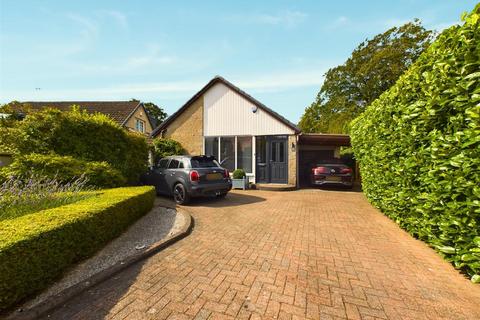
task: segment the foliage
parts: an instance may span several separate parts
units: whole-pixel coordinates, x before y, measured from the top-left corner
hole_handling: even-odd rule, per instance
[[[185,153],[185,151],[181,144],[175,140],[167,138],[155,138],[152,143],[154,154],[154,158],[155,164],[162,158],[169,156],[176,155],[180,155]]]
[[[43,289],[54,281],[71,265],[92,255],[112,239],[118,236],[133,222],[146,213],[152,208],[155,195],[154,189],[150,187],[131,187],[105,190],[98,192],[99,194],[75,203],[42,211],[12,219],[0,221],[0,311],[11,307],[15,304]]]
[[[155,127],[161,124],[167,117],[167,113],[160,107],[150,102],[148,102],[143,104],[149,116],[153,121],[153,126]]]
[[[106,162],[122,173],[129,183],[137,183],[139,175],[145,171],[148,157],[148,148],[145,137],[134,133],[129,133],[104,114],[89,114],[85,111],[74,107],[72,111],[64,112],[53,109],[47,109],[39,112],[29,113],[23,121],[18,122],[14,128],[2,128],[10,133],[6,139],[0,137],[0,145],[6,145],[5,149],[13,150],[18,154],[26,155],[31,153],[48,154],[53,153],[63,156],[70,156],[80,160]]]
[[[361,43],[353,52],[350,58],[343,64],[331,69],[326,73],[324,82],[316,99],[305,111],[300,121],[299,125],[303,132],[347,133],[350,121],[363,112],[367,106],[393,85],[396,81],[430,44],[433,37],[432,32],[424,29],[419,20],[415,20],[400,27],[394,27],[383,33]]]
[[[242,169],[237,169],[233,171],[232,175],[233,179],[242,179],[247,176],[246,175],[245,171]]]
[[[33,153],[25,156],[16,156],[13,163],[6,167],[1,168],[0,182],[7,177],[28,178],[33,173],[38,176],[57,181],[66,184],[76,180],[80,177],[84,177],[86,185],[97,187],[116,187],[125,185],[126,181],[125,177],[116,169],[106,162],[88,161],[79,160],[69,156],[60,156],[53,154],[46,155]]]
[[[467,18],[463,26],[457,26],[446,29],[431,46],[393,87],[368,107],[365,113],[353,121],[351,135],[355,156],[360,162],[364,191],[371,202],[414,236],[428,243],[457,268],[471,276],[473,281],[480,281],[480,83],[480,4]]]
[[[15,218],[27,214],[75,202],[88,197],[88,194],[84,193],[86,186],[86,178],[82,176],[67,183],[62,183],[55,179],[47,178],[33,174],[20,179],[12,177],[0,184],[0,220]]]
[[[30,111],[30,108],[22,103],[17,101],[13,101],[6,104],[0,105],[0,114],[5,114],[9,116],[4,117],[0,117],[0,126],[10,126],[14,125],[16,121],[22,120],[25,116],[25,113]],[[18,111],[23,110],[25,111]]]
[[[155,104],[151,102],[144,102],[143,105],[145,109],[154,128],[159,125],[167,118],[167,114],[162,107],[160,107]],[[133,99],[131,100],[140,102],[139,100]]]

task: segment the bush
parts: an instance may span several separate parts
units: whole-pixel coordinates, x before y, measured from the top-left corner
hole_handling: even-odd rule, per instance
[[[480,4],[467,18],[464,24],[445,30],[431,46],[393,87],[368,107],[365,113],[353,121],[351,135],[355,156],[360,162],[364,191],[370,201],[414,236],[428,243],[457,268],[468,274],[474,282],[480,282],[480,74],[480,25]]]
[[[181,155],[185,153],[185,151],[181,144],[175,140],[167,138],[158,138],[153,140],[152,145],[153,143],[154,159],[156,164],[160,159],[168,156],[177,155]]]
[[[75,180],[82,176],[86,179],[87,185],[91,186],[107,188],[122,186],[126,183],[125,177],[116,169],[106,162],[88,161],[79,160],[69,156],[60,156],[53,154],[46,155],[33,153],[25,156],[17,156],[12,164],[4,168],[0,169],[0,182],[2,182],[2,178],[13,176],[19,178],[28,177],[33,173],[44,178],[54,179],[61,183],[67,183]]]
[[[106,162],[122,173],[129,183],[136,183],[140,175],[146,170],[148,157],[148,147],[145,137],[138,134],[128,132],[104,114],[92,114],[73,108],[71,112],[64,112],[53,109],[49,109],[28,114],[23,121],[17,121],[15,127],[2,129],[15,132],[5,137],[15,136],[15,139],[0,138],[0,147],[10,150],[15,150],[16,154],[24,155],[33,153],[46,154],[54,153],[63,156],[67,156],[86,161]]]
[[[237,169],[233,171],[232,175],[233,179],[242,179],[247,176],[246,175],[245,171],[242,169]]]
[[[67,183],[62,183],[54,179],[42,177],[35,175],[23,176],[21,180],[13,177],[0,184],[0,220],[8,219],[50,208],[72,203],[85,198],[90,194],[83,192],[85,189],[86,180],[83,176]]]
[[[152,208],[155,195],[154,189],[150,187],[132,187],[104,190],[97,193],[99,195],[67,205],[0,222],[0,311],[10,308],[15,304],[43,289],[60,276],[71,265],[92,255],[112,239],[118,236],[132,223]]]

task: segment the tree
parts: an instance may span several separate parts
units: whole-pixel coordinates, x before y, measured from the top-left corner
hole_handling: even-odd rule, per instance
[[[153,148],[154,154],[154,158],[155,164],[162,158],[173,155],[180,155],[185,153],[185,151],[181,144],[175,140],[167,138],[157,138],[152,141]]]
[[[148,116],[151,121],[154,128],[162,123],[167,117],[167,113],[162,108],[151,102],[145,102],[143,104]],[[139,100],[135,99],[131,99],[131,101],[135,101],[139,102]]]
[[[306,108],[299,124],[300,128],[305,132],[344,133],[348,131],[348,124],[385,91],[391,87],[396,81],[433,41],[435,34],[422,26],[420,20],[416,19],[412,22],[407,23],[400,27],[394,27],[370,40],[365,40],[354,50],[350,58],[343,64],[329,70],[325,75],[325,80],[314,102]]]

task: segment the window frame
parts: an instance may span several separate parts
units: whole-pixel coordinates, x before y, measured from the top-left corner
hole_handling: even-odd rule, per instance
[[[136,131],[141,133],[145,133],[146,127],[146,122],[144,120],[137,118],[135,118],[136,122],[135,123],[135,129]],[[139,130],[139,124],[141,124],[141,129],[143,130]]]
[[[256,161],[255,157],[255,153],[254,149],[255,143],[253,140],[256,136],[240,135],[224,135],[222,136],[204,136],[203,139],[204,154],[206,153],[207,145],[207,139],[217,139],[218,149],[217,153],[218,153],[217,161],[220,163],[222,162],[222,146],[223,142],[222,141],[226,138],[234,140],[233,150],[234,156],[234,170],[238,168],[238,138],[249,138],[251,147],[251,156],[250,158],[252,162],[250,172],[245,173],[251,175],[254,173]],[[246,168],[240,168],[245,169]]]

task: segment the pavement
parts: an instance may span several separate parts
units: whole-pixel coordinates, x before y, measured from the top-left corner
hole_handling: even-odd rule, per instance
[[[139,262],[77,296],[49,314],[46,319],[480,319],[480,286],[472,283],[424,243],[413,238],[368,203],[363,194],[358,192],[317,190],[313,189],[288,192],[260,191],[233,191],[223,200],[202,199],[182,208],[191,214],[196,224],[191,235],[145,260]]]

